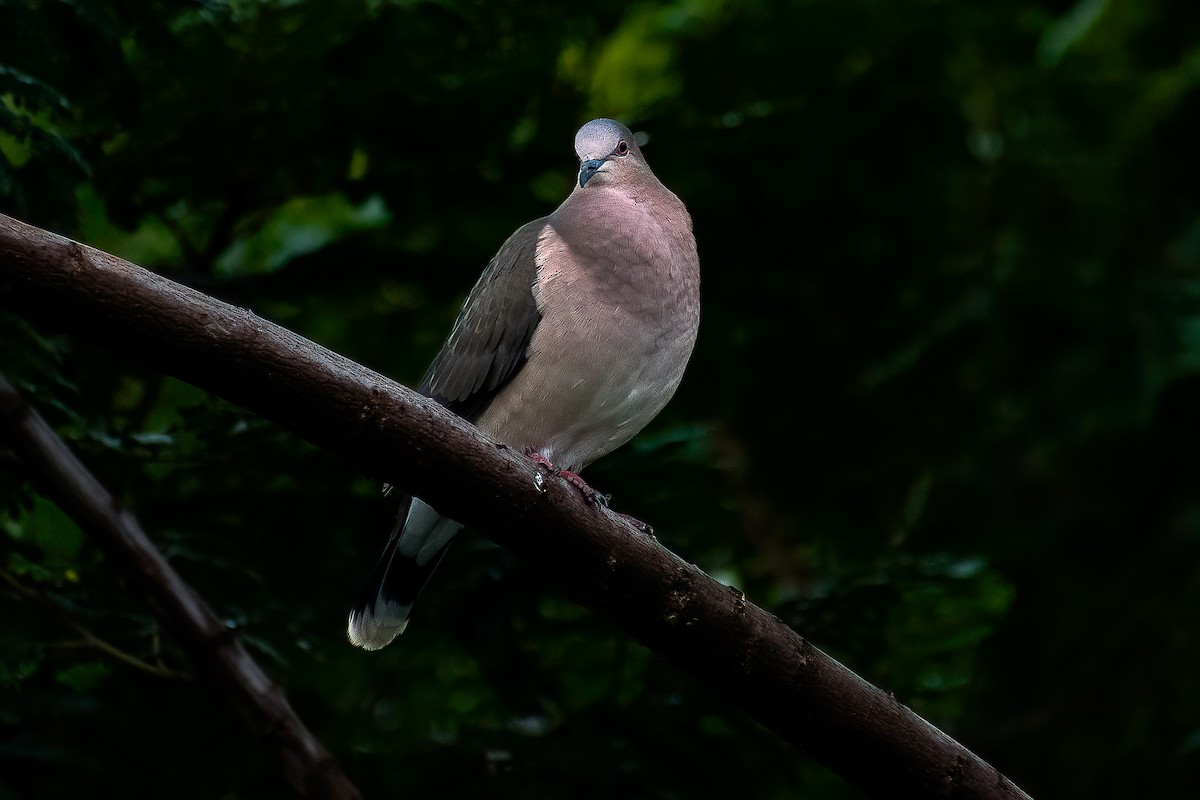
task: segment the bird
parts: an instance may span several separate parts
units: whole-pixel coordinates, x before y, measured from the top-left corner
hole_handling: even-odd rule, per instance
[[[700,269],[692,222],[684,203],[653,174],[631,129],[616,120],[601,117],[582,125],[573,142],[580,166],[570,194],[552,213],[521,226],[499,248],[468,295],[449,334],[420,383],[419,391],[473,424],[490,439],[527,455],[541,467],[577,486],[590,502],[605,502],[578,474],[588,465],[629,441],[663,409],[679,386],[696,342],[700,315]],[[349,614],[347,636],[352,645],[371,651],[385,647],[406,629],[413,603],[462,526],[417,497],[402,502],[395,527],[357,605]]]

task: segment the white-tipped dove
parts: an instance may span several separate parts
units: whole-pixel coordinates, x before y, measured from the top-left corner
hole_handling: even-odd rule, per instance
[[[679,385],[696,339],[699,320],[699,265],[690,217],[682,202],[655,177],[629,129],[612,119],[596,119],[581,127],[574,140],[580,164],[577,185],[554,213],[520,227],[502,246],[468,296],[448,338],[423,379],[419,391],[473,423],[490,438],[522,452],[578,486],[593,503],[599,498],[577,475],[585,466],[629,441],[665,406]],[[381,649],[405,630],[412,604],[461,526],[415,497],[401,509],[395,528],[361,601],[349,615],[348,636],[353,644],[369,650]]]

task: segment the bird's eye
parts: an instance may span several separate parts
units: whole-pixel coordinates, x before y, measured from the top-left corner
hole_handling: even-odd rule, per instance
[[[619,156],[624,156],[628,154],[630,149],[628,144],[625,140],[621,140],[616,147],[614,152]]]

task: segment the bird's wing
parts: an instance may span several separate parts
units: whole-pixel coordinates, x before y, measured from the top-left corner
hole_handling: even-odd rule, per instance
[[[539,239],[548,219],[542,218],[522,226],[506,240],[468,296],[447,340],[424,376],[418,390],[469,421],[476,420],[502,387],[512,379],[525,363],[529,344],[541,317],[536,304],[533,288],[537,279],[536,256]]]

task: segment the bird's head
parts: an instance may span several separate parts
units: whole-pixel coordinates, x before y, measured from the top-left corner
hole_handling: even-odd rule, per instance
[[[593,185],[602,185],[622,175],[649,170],[634,136],[626,126],[612,119],[600,118],[586,123],[577,133],[575,139],[575,149],[580,161],[578,184],[581,189]]]

